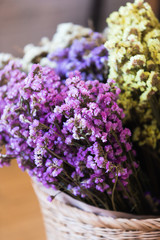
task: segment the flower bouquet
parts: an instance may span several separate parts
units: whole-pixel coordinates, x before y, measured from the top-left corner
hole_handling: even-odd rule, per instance
[[[141,0],[136,0],[133,4],[129,3],[117,12],[112,13],[108,19],[108,35],[97,33],[90,29],[68,23],[60,25],[52,41],[43,38],[40,46],[27,45],[22,59],[16,59],[10,55],[1,55],[0,76],[0,133],[1,147],[5,146],[6,153],[0,155],[0,166],[9,165],[12,159],[16,158],[19,166],[22,170],[26,170],[31,177],[42,208],[48,239],[110,239],[160,239],[160,190],[159,186],[160,178],[160,129],[159,125],[160,113],[160,24],[154,15],[149,5]]]

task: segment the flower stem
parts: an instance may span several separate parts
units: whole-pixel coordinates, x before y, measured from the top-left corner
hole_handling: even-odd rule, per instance
[[[68,165],[73,168],[73,167],[74,166],[69,163],[64,159],[60,156],[51,150],[46,146],[44,148],[52,155],[57,158],[61,160]]]
[[[114,199],[115,195],[115,191],[118,180],[118,171],[116,167],[116,177],[115,181],[112,192],[112,198],[111,198],[113,210],[116,211],[115,200]]]

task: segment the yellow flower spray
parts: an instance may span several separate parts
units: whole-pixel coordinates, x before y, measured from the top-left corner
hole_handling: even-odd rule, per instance
[[[119,103],[123,108],[126,115],[125,120],[125,124],[131,128],[133,133],[133,141],[137,143],[144,152],[146,148],[149,149],[149,155],[150,159],[155,159],[155,163],[160,157],[160,24],[158,20],[155,16],[149,4],[141,0],[135,0],[135,3],[127,3],[125,7],[120,7],[119,11],[112,13],[107,20],[109,28],[108,39],[105,45],[109,52],[109,63],[110,71],[109,78],[115,79],[121,89]],[[160,168],[160,160],[158,160],[159,164],[159,170]]]

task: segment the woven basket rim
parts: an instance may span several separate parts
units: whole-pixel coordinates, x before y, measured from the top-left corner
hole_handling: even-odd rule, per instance
[[[98,215],[92,212],[88,212],[78,208],[74,206],[71,206],[63,202],[62,202],[55,198],[51,203],[47,199],[48,195],[45,190],[44,192],[44,187],[40,184],[33,182],[33,187],[36,193],[42,200],[44,206],[44,202],[47,206],[48,204],[48,209],[55,209],[55,212],[58,208],[59,213],[65,218],[71,217],[74,219],[78,220],[83,223],[94,226],[94,228],[100,227],[101,228],[114,229],[118,229],[121,231],[143,231],[147,232],[156,231],[160,231],[160,217],[156,217],[150,218],[147,217],[142,219],[137,219],[136,216],[132,218],[128,219],[129,218],[120,218],[122,217],[115,218],[108,216],[109,217],[106,216]]]

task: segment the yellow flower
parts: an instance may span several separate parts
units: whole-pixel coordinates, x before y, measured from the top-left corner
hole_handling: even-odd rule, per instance
[[[133,140],[138,141],[140,145],[147,144],[155,148],[160,134],[158,128],[157,123],[153,114],[152,107],[149,103],[150,100],[153,95],[159,93],[160,89],[160,24],[158,20],[155,16],[149,4],[141,0],[135,0],[135,3],[129,3],[125,6],[120,8],[118,12],[113,12],[107,20],[109,28],[108,40],[105,45],[109,52],[109,63],[110,71],[109,78],[115,79],[122,91],[120,96],[119,103],[123,108],[126,114],[125,121],[128,122],[133,122],[133,119],[136,119],[136,123],[133,136]]]

